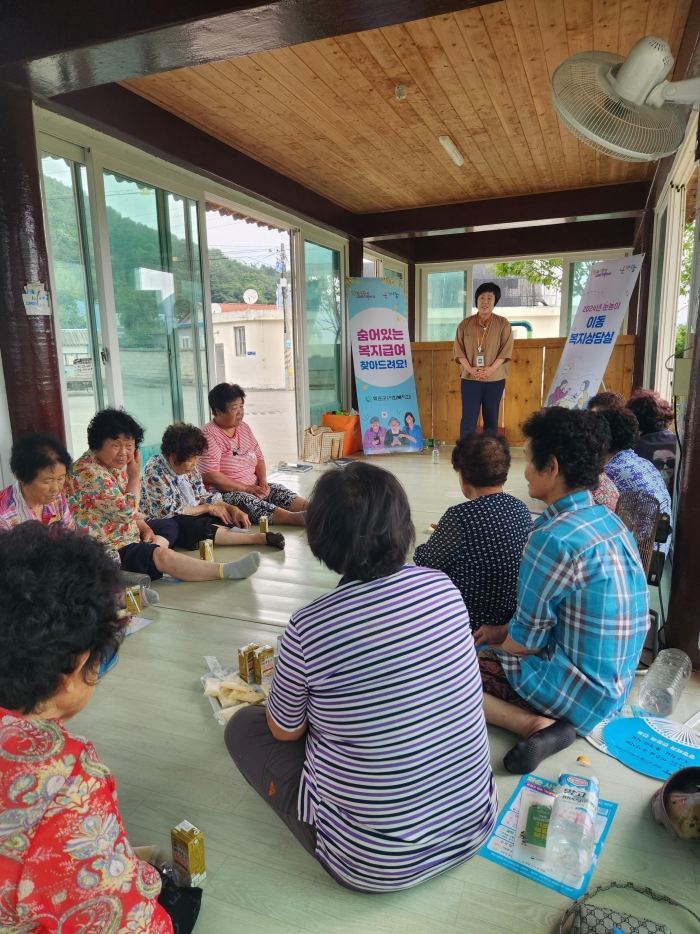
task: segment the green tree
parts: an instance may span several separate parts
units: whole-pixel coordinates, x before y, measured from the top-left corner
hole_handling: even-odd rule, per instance
[[[686,333],[686,323],[677,324],[676,331],[675,352],[677,356],[682,356],[685,349]]]
[[[694,222],[685,223],[684,229],[682,246],[681,267],[681,272],[679,290],[680,297],[688,297],[690,290],[693,257],[694,237]]]
[[[258,292],[258,304],[277,304],[277,287],[281,274],[275,269],[267,265],[254,266],[228,257],[219,249],[210,248],[208,252],[212,301],[218,303],[240,303],[244,302],[243,293],[251,287]]]
[[[507,262],[499,262],[491,264],[487,267],[490,273],[499,278],[524,278],[532,284],[540,284],[550,290],[560,291],[562,286],[563,270],[563,261],[560,257],[550,259],[538,259]]]

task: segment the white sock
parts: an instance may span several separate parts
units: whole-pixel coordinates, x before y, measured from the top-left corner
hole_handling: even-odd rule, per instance
[[[159,594],[153,589],[146,587],[141,587],[142,601],[145,606],[153,606],[159,602]]]
[[[250,553],[244,558],[233,562],[223,563],[220,565],[222,578],[229,579],[243,579],[251,576],[258,570],[260,563],[260,553],[256,551]]]

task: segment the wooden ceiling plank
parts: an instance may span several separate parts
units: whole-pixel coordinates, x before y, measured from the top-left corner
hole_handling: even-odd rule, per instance
[[[648,14],[649,0],[621,0],[620,11],[619,38],[617,53],[626,57],[635,43],[646,35],[646,26]]]
[[[668,40],[675,58],[677,58],[680,48],[681,42],[692,4],[692,0],[678,0],[676,11],[670,35]]]
[[[385,35],[386,41],[400,51],[401,57],[409,72],[411,84],[419,90],[431,106],[433,119],[427,124],[433,129],[435,142],[439,145],[437,138],[444,134],[449,135],[472,167],[467,170],[472,178],[475,171],[483,185],[488,187],[495,195],[507,193],[512,185],[511,174],[481,120],[473,121],[474,108],[464,107],[465,99],[460,96],[456,103],[460,110],[464,110],[465,120],[449,99],[404,27],[392,27]],[[451,164],[451,159],[443,152],[441,162]],[[458,94],[462,86],[455,80],[455,90]],[[473,99],[478,95],[479,89],[475,86],[473,90]],[[464,175],[464,169],[457,168],[457,172]]]
[[[376,134],[392,152],[392,157],[399,153],[422,179],[425,187],[432,193],[427,196],[434,197],[436,192],[443,192],[443,198],[449,199],[451,190],[445,185],[441,168],[428,149],[422,147],[421,153],[415,150],[417,139],[411,128],[404,123],[403,115],[407,110],[406,104],[397,100],[395,96],[395,87],[384,73],[379,74],[374,59],[368,71],[372,78],[368,79],[365,67],[371,55],[354,34],[316,44],[320,53],[327,56],[333,47],[343,54],[336,55],[334,62],[339,84],[338,93],[343,87],[352,86],[357,98],[351,100],[350,105],[361,112]]]
[[[453,20],[451,41],[445,34],[446,18],[434,18],[430,21],[407,24],[407,29],[414,39],[421,54],[467,129],[463,108],[457,103],[456,96],[466,101],[471,97],[476,105],[477,98],[488,105],[491,119],[485,125],[477,107],[477,113],[489,139],[493,143],[508,174],[510,185],[529,191],[535,179],[535,168],[526,141],[522,135],[510,94],[498,94],[496,103],[487,89],[491,80],[503,86],[503,77],[498,66],[487,53],[480,55],[482,60],[480,65],[472,47],[465,43],[468,54],[459,61],[448,57],[448,49],[457,49],[454,37],[454,17],[449,18]],[[472,96],[465,93],[462,75],[466,72],[474,75]],[[483,22],[479,21],[480,33],[484,47],[490,44]],[[469,152],[473,160],[477,152]],[[493,120],[495,107],[497,120]]]
[[[654,0],[649,4],[646,27],[646,34],[659,36],[670,43],[674,57],[677,55],[680,36],[677,38],[674,49],[674,24],[677,8],[679,4],[678,0]]]
[[[619,0],[593,0],[593,32],[594,48],[597,50],[617,53],[619,46],[620,8]]]
[[[565,184],[565,178],[561,174],[561,167],[552,164],[546,142],[542,134],[514,30],[505,3],[496,3],[482,8],[480,12],[491,40],[495,42],[505,79],[508,83],[512,99],[541,183],[552,188]],[[457,21],[461,24],[461,14],[456,14]]]
[[[198,104],[197,114],[193,119],[182,113],[182,117],[231,145],[274,169],[279,166],[279,146],[275,147],[271,142],[269,123],[242,100],[236,100],[236,108],[230,108],[233,88],[229,82],[209,65],[177,72],[178,81],[186,80],[190,95]],[[285,154],[285,174],[305,184],[310,184],[310,174],[313,173],[313,188],[326,196],[329,191],[333,200],[341,204],[337,189],[339,181],[345,191],[343,201],[353,203],[356,197],[363,197],[361,184],[354,185],[355,175],[337,180],[326,179],[322,162],[314,148],[293,137],[284,138]],[[225,116],[224,131],[217,124],[213,130],[209,129],[209,114],[216,111],[222,100],[230,103],[224,110]],[[391,203],[380,190],[377,196],[386,204]],[[239,132],[231,133],[233,127]]]
[[[463,185],[459,184],[450,176],[445,176],[442,159],[427,146],[416,132],[416,127],[422,127],[423,122],[406,101],[398,101],[395,97],[395,83],[378,64],[371,52],[362,42],[359,35],[338,37],[333,40],[346,54],[366,83],[366,107],[386,126],[391,128],[412,154],[426,179],[434,179],[438,189],[449,187],[451,194],[445,201],[454,200],[456,190],[463,191]]]
[[[362,171],[366,182],[371,180],[373,188],[391,188],[384,175],[375,171],[373,160],[357,156],[368,142],[362,134],[356,131],[351,120],[342,120],[329,108],[321,108],[312,88],[306,86],[284,69],[276,77],[273,58],[264,56],[264,62],[254,61],[259,56],[253,56],[250,60],[241,59],[208,67],[219,69],[228,66],[228,73],[240,88],[259,101],[264,112],[273,113],[280,124],[287,123],[316,141],[325,157],[323,161],[324,174],[332,174],[327,159],[345,163],[353,172]],[[288,79],[286,86],[283,79],[286,73]]]
[[[543,137],[547,140],[551,153],[550,158],[554,163],[562,166],[566,177],[566,187],[581,187],[580,168],[572,172],[566,162],[559,129],[559,121],[553,109],[549,81],[549,77],[536,9],[532,0],[505,0],[515,33]]]
[[[513,30],[504,3],[492,5],[496,15],[492,18],[483,17],[478,10],[463,11],[455,16],[463,39],[481,76],[492,107],[498,115],[506,143],[510,145],[526,179],[528,191],[535,191],[541,187],[556,188],[556,182],[539,129],[533,104]],[[535,133],[529,133],[525,125],[528,115],[534,116]],[[518,79],[522,82],[521,87],[515,87]]]
[[[474,192],[479,190],[469,154],[463,151],[466,167],[459,167],[454,164],[437,140],[440,135],[467,136],[465,128],[453,110],[446,120],[442,114],[447,103],[443,93],[435,81],[431,79],[427,68],[414,48],[411,56],[410,48],[411,44],[401,32],[397,35],[391,32],[385,35],[383,30],[377,30],[370,33],[360,34],[360,38],[395,85],[406,84],[410,89],[405,103],[409,105],[408,111],[414,111],[416,119],[413,128],[423,145],[427,146],[435,156],[442,168],[443,173],[452,176],[468,198],[474,197]],[[494,176],[485,178],[478,176],[495,196],[504,190],[501,181]],[[429,100],[426,95],[426,84],[435,92],[436,100]],[[458,121],[460,125],[460,134],[455,128]],[[409,59],[413,67],[413,72],[409,67]],[[401,51],[400,58],[397,50]]]
[[[567,42],[570,56],[593,49],[592,0],[567,0],[565,7]],[[592,185],[597,184],[597,165],[595,151],[590,147],[582,143],[578,143],[579,151],[579,162],[584,183]]]
[[[551,80],[555,70],[569,57],[568,39],[567,35],[564,0],[534,0],[534,5],[539,25],[547,71],[546,75],[548,91],[551,103]],[[577,187],[585,183],[580,158],[580,149],[576,137],[567,130],[557,118],[558,132],[567,165],[569,178],[573,178],[573,184]]]
[[[479,133],[484,140],[487,136],[486,131],[473,110],[471,103],[460,86],[454,106],[458,107],[463,121],[472,135],[476,139]],[[379,80],[380,69],[378,69],[376,60],[360,41],[361,37],[356,35],[355,39],[371,59],[371,65],[360,58],[359,54],[355,51],[355,61],[359,68],[365,69],[368,65],[372,70],[373,74],[372,80],[376,82],[381,79],[382,85],[386,82],[389,90],[393,91],[395,82],[382,71]],[[443,166],[442,155],[437,155],[420,141],[421,155],[439,175],[443,175]],[[413,127],[417,123],[422,121],[408,105],[407,101],[397,102],[399,112],[407,115],[402,119],[411,124],[411,128],[404,122],[403,124],[411,134],[415,135]],[[491,175],[491,170],[487,161],[481,156],[478,148],[476,152],[471,154],[471,161],[482,176],[485,172]],[[344,36],[334,41],[345,45],[350,37]],[[487,139],[487,146],[492,146],[491,142]],[[413,120],[408,116],[413,113]]]
[[[292,56],[302,76],[314,75],[314,92],[320,104],[330,110],[334,107],[340,121],[356,124],[360,135],[365,142],[360,144],[366,160],[371,163],[381,156],[383,166],[399,155],[404,160],[402,178],[397,176],[392,179],[400,190],[408,186],[421,198],[429,198],[437,183],[443,197],[450,197],[450,189],[431,173],[425,173],[425,165],[401,137],[368,107],[363,96],[356,92],[353,84],[366,81],[338,46],[338,53],[332,62],[326,57],[329,45],[334,40],[325,40],[310,46],[302,46],[286,51],[291,63]],[[367,151],[369,145],[374,148],[376,155]],[[275,57],[281,61],[285,56],[281,54]],[[311,80],[305,77],[305,84]]]

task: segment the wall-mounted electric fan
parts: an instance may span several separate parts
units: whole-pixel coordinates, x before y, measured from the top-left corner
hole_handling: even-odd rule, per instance
[[[626,58],[609,52],[595,51],[580,53],[570,58],[557,68],[552,79],[553,102],[558,116],[572,133],[586,144],[618,160],[637,162],[655,161],[676,151],[683,142],[687,119],[686,105],[700,106],[700,78],[671,82],[664,80],[674,62],[668,42],[649,35],[638,41]]]

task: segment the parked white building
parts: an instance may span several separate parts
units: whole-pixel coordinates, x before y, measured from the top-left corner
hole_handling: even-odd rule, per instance
[[[275,305],[223,303],[211,305],[215,345],[217,382],[225,381],[238,383],[246,389],[285,389],[285,354],[284,311]]]

